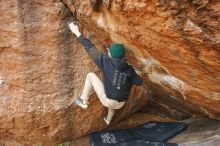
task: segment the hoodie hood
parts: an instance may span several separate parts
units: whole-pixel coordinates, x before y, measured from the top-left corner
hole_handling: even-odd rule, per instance
[[[114,59],[113,57],[112,61],[117,70],[119,70],[121,72],[125,70],[129,65],[127,63],[125,59]]]

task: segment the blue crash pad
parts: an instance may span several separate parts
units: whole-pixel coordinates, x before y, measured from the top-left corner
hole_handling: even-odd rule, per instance
[[[150,122],[136,127],[134,128],[128,129],[130,133],[131,133],[137,137],[137,138],[141,138],[152,141],[158,141],[162,142],[167,140],[176,135],[182,131],[186,129],[186,125],[185,123],[175,122]]]
[[[114,146],[179,146],[176,144],[174,144],[162,142],[157,142],[149,141],[142,139],[133,139],[135,140],[131,140],[124,142],[122,142],[117,144],[111,145]]]
[[[186,128],[186,124],[177,122],[170,122],[166,123],[158,122],[150,122],[130,129],[124,130],[115,130],[109,131],[103,132],[105,131],[94,133],[90,135],[89,134],[90,145],[93,146],[153,146],[157,144],[157,146],[176,146],[176,144],[172,144],[164,143],[165,141],[174,136],[185,129]]]
[[[129,131],[125,130],[113,130],[115,131],[100,132],[91,134],[90,136],[89,134],[90,145],[93,146],[112,146],[113,144],[117,144],[123,142],[135,139],[134,135],[130,134]]]

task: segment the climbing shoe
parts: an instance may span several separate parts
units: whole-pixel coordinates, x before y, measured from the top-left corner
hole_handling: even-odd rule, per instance
[[[108,121],[106,117],[105,116],[103,120],[105,121],[106,125],[109,125],[110,123],[109,119]]]
[[[74,100],[74,103],[82,108],[86,110],[88,108],[88,104],[83,104],[83,101],[79,98],[78,98]]]

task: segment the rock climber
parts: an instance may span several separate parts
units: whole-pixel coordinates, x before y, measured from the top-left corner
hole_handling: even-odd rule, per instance
[[[104,117],[104,120],[107,125],[109,125],[114,115],[116,109],[119,109],[123,107],[128,98],[131,88],[133,84],[138,85],[136,86],[142,85],[142,80],[138,74],[135,71],[132,66],[128,65],[125,59],[125,49],[122,44],[114,44],[108,49],[108,55],[103,54],[96,48],[92,42],[81,34],[77,25],[76,26],[73,22],[69,24],[70,30],[75,34],[81,43],[84,47],[86,51],[103,73],[103,83],[95,73],[88,73],[86,78],[85,83],[81,96],[74,101],[77,105],[84,109],[88,108],[89,93],[91,92],[92,86],[95,91],[100,101],[104,106],[108,108],[108,112],[107,117]]]

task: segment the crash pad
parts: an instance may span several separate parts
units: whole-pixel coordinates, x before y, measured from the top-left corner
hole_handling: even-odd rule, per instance
[[[185,123],[177,122],[151,122],[144,124],[127,130],[131,133],[136,136],[134,137],[141,138],[152,141],[161,141],[159,142],[165,141],[176,135],[182,131],[187,127]]]
[[[162,142],[158,142],[150,141],[143,139],[139,139],[134,136],[131,134],[126,130],[116,130],[118,131],[101,132],[94,134],[90,135],[89,138],[90,142],[90,146],[178,146],[175,144],[171,144]]]
[[[112,145],[113,146],[179,146],[176,144],[174,144],[162,142],[158,142],[148,141],[144,139],[135,139],[127,141]]]
[[[134,135],[130,134],[128,130],[113,130],[115,131],[111,131],[92,133],[94,134],[89,135],[89,139],[90,143],[91,146],[113,146],[111,145],[116,144],[131,140],[135,139]]]
[[[101,131],[102,132],[93,133],[89,135],[90,145],[93,146],[143,146],[154,146],[155,143],[157,143],[157,146],[175,146],[175,144],[172,144],[164,143],[165,141],[174,136],[185,129],[186,128],[186,124],[177,122],[170,122],[166,123],[158,122],[148,122],[148,123],[129,129],[121,130]]]

